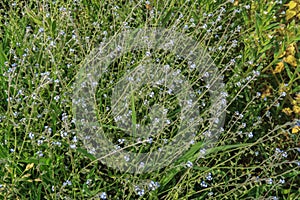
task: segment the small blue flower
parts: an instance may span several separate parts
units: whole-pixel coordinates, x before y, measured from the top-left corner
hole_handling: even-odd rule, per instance
[[[269,180],[268,178],[266,182],[269,184],[272,184],[273,182],[272,178],[269,178]]]
[[[284,179],[280,179],[279,182],[280,184],[284,184],[285,182],[285,180]]]
[[[107,199],[107,195],[106,192],[102,192],[100,195],[100,198],[103,199]]]
[[[249,132],[248,135],[249,138],[253,138],[253,133],[251,132]]]
[[[203,180],[200,184],[202,188],[203,187],[206,188],[207,186],[206,182],[204,181]]]
[[[143,196],[145,194],[144,189],[142,189],[138,191],[138,195],[141,196]]]
[[[186,166],[186,167],[191,168],[193,165],[194,164],[190,161],[187,161]]]
[[[211,173],[208,173],[207,177],[205,178],[209,181],[213,180],[212,179]]]

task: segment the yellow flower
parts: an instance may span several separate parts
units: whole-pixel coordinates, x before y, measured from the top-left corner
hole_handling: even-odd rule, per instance
[[[286,13],[286,20],[288,20],[294,17],[297,13],[296,11],[292,10],[287,10]]]
[[[284,62],[288,63],[289,64],[294,67],[298,66],[297,65],[297,63],[296,58],[292,55],[288,55],[285,59],[284,57]]]
[[[295,101],[296,99],[296,103],[300,104],[300,93],[299,93],[297,95],[296,93]]]
[[[238,0],[235,0],[233,4],[234,6],[238,6],[239,2]]]
[[[296,124],[296,126],[292,128],[292,133],[295,134],[299,132],[300,130],[300,126],[297,126]]]
[[[284,63],[283,62],[279,62],[276,66],[275,70],[273,70],[273,72],[274,74],[282,72],[282,71],[284,68]]]
[[[286,12],[286,20],[288,20],[294,17],[295,16],[297,16],[300,20],[300,1],[298,0],[294,0],[290,1],[287,5],[286,3],[285,6],[289,7],[287,11]]]
[[[297,5],[298,4],[294,1],[291,1],[287,4],[285,5],[289,7],[289,9],[294,9]]]
[[[286,50],[286,54],[289,55],[293,55],[294,57],[295,53],[296,53],[294,44],[290,44],[287,48]]]
[[[293,112],[290,108],[285,108],[282,110],[286,115],[290,116]]]
[[[293,108],[294,113],[299,114],[300,114],[300,107],[298,105],[294,105]]]
[[[266,97],[270,96],[272,91],[271,92],[271,88],[272,87],[268,86],[267,87],[263,92],[261,96],[262,100],[263,99]]]

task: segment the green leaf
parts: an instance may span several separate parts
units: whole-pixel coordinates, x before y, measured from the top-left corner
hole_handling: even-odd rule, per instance
[[[162,25],[163,27],[166,26],[170,18],[173,11],[173,9],[171,9],[167,12],[166,16],[162,19]]]
[[[137,122],[136,113],[135,105],[134,92],[131,93],[131,99],[132,107],[131,111],[132,109],[132,128],[134,136],[136,136],[136,126]]]
[[[213,153],[215,153],[219,151],[225,151],[231,149],[243,147],[247,146],[251,146],[253,144],[251,143],[242,143],[240,144],[226,145],[222,146],[218,146],[208,150],[207,152],[208,154]]]
[[[262,22],[261,18],[257,12],[255,15],[256,22],[255,20],[256,33],[260,38],[260,34],[262,29]]]
[[[283,194],[289,194],[290,193],[290,189],[285,189],[281,192],[283,192]]]
[[[285,68],[287,72],[288,76],[290,79],[291,81],[293,78],[293,74],[288,65],[286,64],[285,63]]]
[[[7,58],[5,54],[4,55],[4,51],[2,45],[0,45],[0,65],[3,65],[6,60],[7,62]]]
[[[263,31],[264,29],[265,31],[268,30],[280,28],[279,24],[280,26],[280,23],[274,23],[272,24],[271,24],[267,26],[263,27]]]
[[[179,168],[176,168],[169,170],[166,177],[162,178],[160,182],[162,186],[164,186],[168,184],[180,170]]]
[[[39,164],[39,160],[37,159],[29,159],[25,160],[21,160],[18,162],[23,163],[30,163]]]
[[[292,91],[292,94],[296,94],[296,93],[300,92],[300,86],[295,87]]]
[[[80,148],[76,148],[76,151],[82,154],[87,157],[93,161],[97,159],[92,155],[93,154],[88,153],[88,151],[84,149]]]
[[[0,144],[0,158],[3,159],[8,158],[8,150],[3,148],[2,144],[1,146]]]
[[[208,171],[212,168],[208,167],[200,167],[196,165],[192,167],[194,168],[193,169],[200,171]]]
[[[197,154],[202,146],[203,146],[203,142],[199,142],[195,144],[187,151],[187,152],[176,161],[176,163],[180,163],[190,161],[192,162],[198,158],[194,155],[198,156]]]
[[[35,13],[27,8],[25,8],[25,11],[30,18],[37,24],[40,26],[44,25],[43,24],[42,21],[39,20]]]
[[[258,52],[261,53],[265,52],[270,49],[275,45],[270,42],[266,45],[263,46],[265,47]]]

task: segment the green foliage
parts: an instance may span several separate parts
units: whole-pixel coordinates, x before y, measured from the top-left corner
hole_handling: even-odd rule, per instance
[[[135,0],[113,1],[89,1],[83,0],[69,1],[4,1],[0,2],[0,190],[0,199],[95,199],[99,198],[118,199],[300,199],[299,180],[300,84],[300,50],[299,23],[296,0],[288,2],[263,0],[257,1],[220,1],[152,0],[148,2]],[[82,66],[84,59],[100,44],[104,44],[117,33],[126,30],[145,26],[172,28],[193,38],[202,44],[210,54],[219,71],[223,74],[227,95],[226,119],[221,135],[213,148],[204,149],[203,135],[208,132],[208,125],[204,122],[200,127],[191,147],[169,166],[144,174],[124,173],[105,165],[102,158],[98,158],[84,146],[76,131],[75,121],[72,111],[72,101],[71,96],[76,75]],[[152,89],[148,86],[141,90],[141,96],[131,93],[132,127],[135,132],[138,123],[149,123],[149,119],[141,118],[149,112],[142,102],[148,99],[151,105],[158,102],[165,102],[170,109],[167,116],[172,122],[159,137],[153,139],[153,143],[136,144],[109,116],[110,99],[103,94],[111,95],[113,85],[110,81],[120,80],[126,71],[138,65],[139,60],[144,59],[145,52],[134,51],[122,56],[117,62],[112,64],[109,73],[101,77],[95,99],[99,107],[97,115],[103,127],[109,134],[109,139],[119,148],[138,153],[156,150],[164,145],[164,141],[173,137],[178,129],[180,107],[176,98],[172,95],[163,96],[153,89],[155,98],[141,98]],[[198,78],[198,74],[193,74],[186,71],[187,65],[184,60],[166,52],[158,52],[152,56],[160,61],[160,65],[169,65],[176,69],[180,69],[192,84],[194,89],[205,88],[203,81]],[[203,104],[202,118],[207,118],[208,96],[205,90],[197,96]]]

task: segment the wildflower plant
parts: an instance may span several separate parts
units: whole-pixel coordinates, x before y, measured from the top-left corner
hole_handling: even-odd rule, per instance
[[[164,1],[100,1],[71,0],[67,1],[0,1],[0,177],[0,196],[4,199],[211,199],[266,199],[299,199],[299,194],[299,71],[299,29],[297,14],[297,1],[201,1],[168,0]]]

